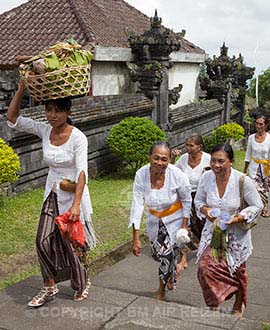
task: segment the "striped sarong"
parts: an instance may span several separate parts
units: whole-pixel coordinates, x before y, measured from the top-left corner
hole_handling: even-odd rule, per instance
[[[42,276],[44,281],[51,279],[54,279],[55,283],[67,280],[71,280],[71,286],[74,290],[82,291],[86,286],[88,277],[87,272],[76,253],[73,249],[70,243],[63,239],[57,226],[53,220],[59,213],[57,203],[57,195],[53,192],[51,192],[45,201],[42,208],[36,239],[36,246],[38,258],[40,264]]]

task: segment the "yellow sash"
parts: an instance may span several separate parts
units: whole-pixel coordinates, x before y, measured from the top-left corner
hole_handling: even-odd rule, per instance
[[[252,159],[255,163],[259,164],[263,164],[264,166],[265,175],[268,176],[269,176],[270,172],[270,160],[262,160],[256,159],[252,157]]]
[[[149,212],[153,215],[159,218],[165,217],[174,213],[180,209],[182,208],[182,204],[180,200],[178,200],[168,208],[167,209],[158,211],[153,209],[149,208]]]

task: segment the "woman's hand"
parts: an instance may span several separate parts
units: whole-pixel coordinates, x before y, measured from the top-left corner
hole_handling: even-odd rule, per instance
[[[175,160],[176,157],[181,155],[181,150],[179,149],[173,149],[171,153],[171,163],[174,164]]]
[[[225,223],[228,225],[235,223],[243,222],[244,221],[244,217],[242,215],[238,214],[234,215]]]
[[[141,252],[141,242],[139,238],[138,238],[134,240],[133,239],[132,251],[135,256],[140,256]]]
[[[80,216],[80,206],[74,205],[73,204],[69,211],[71,214],[69,218],[69,220],[75,221],[79,220]]]
[[[182,224],[181,228],[186,229],[188,232],[189,230],[188,223],[188,221],[189,223],[188,218],[184,217],[182,219]]]
[[[18,84],[18,91],[22,93],[24,93],[26,89],[26,85],[24,80],[22,79],[21,78]]]
[[[200,212],[204,214],[207,219],[211,222],[214,222],[216,218],[216,217],[211,216],[211,212],[212,208],[211,207],[203,206],[200,208]]]

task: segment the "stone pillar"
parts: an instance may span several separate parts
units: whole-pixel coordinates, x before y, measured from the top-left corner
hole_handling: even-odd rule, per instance
[[[166,130],[167,128],[168,120],[169,100],[169,92],[168,88],[169,84],[168,79],[169,74],[168,73],[168,65],[163,64],[163,79],[160,85],[159,93],[157,97],[157,119],[158,119],[157,123],[162,129]]]

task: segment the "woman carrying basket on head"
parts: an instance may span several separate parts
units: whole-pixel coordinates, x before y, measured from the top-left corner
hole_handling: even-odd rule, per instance
[[[184,267],[182,260],[176,260],[179,256],[180,245],[177,241],[177,233],[181,228],[187,230],[188,226],[191,204],[190,185],[187,177],[181,170],[170,164],[171,150],[167,142],[159,141],[153,145],[150,151],[150,163],[144,166],[138,170],[135,177],[129,227],[133,226],[133,254],[139,257],[141,249],[141,244],[139,236],[139,230],[144,207],[147,206],[146,221],[146,225],[148,237],[151,242],[153,258],[160,262],[159,273],[159,287],[156,294],[157,300],[163,300],[165,295],[165,285],[171,291]]]
[[[58,293],[58,289],[56,283],[70,279],[71,287],[75,290],[74,301],[79,301],[87,298],[90,283],[87,271],[78,255],[69,242],[63,239],[58,228],[54,222],[55,217],[70,210],[70,220],[76,221],[80,218],[84,226],[86,242],[82,250],[85,258],[86,251],[95,246],[96,240],[91,220],[92,208],[87,183],[88,177],[87,138],[80,130],[68,123],[71,104],[70,98],[51,100],[45,102],[45,114],[49,124],[20,116],[20,109],[21,103],[25,90],[25,83],[20,81],[18,89],[8,109],[7,116],[9,126],[20,131],[24,131],[36,135],[42,139],[43,158],[49,169],[45,188],[44,201],[39,222],[36,240],[37,252],[44,284],[40,292],[27,304],[31,307],[39,307]],[[68,179],[71,184],[65,188],[62,179]]]

